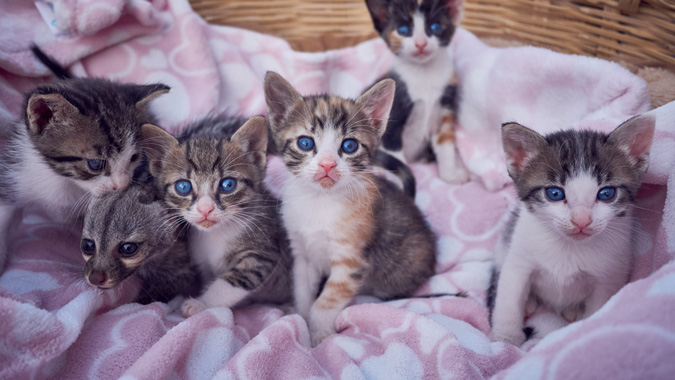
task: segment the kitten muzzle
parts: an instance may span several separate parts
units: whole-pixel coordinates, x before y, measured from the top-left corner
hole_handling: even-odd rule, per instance
[[[206,229],[208,229],[218,223],[216,222],[211,220],[205,219],[200,222],[196,223],[200,226]]]

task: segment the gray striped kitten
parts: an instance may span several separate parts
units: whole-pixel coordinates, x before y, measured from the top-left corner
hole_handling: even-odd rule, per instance
[[[154,189],[135,185],[124,190],[107,193],[94,199],[86,213],[81,243],[81,251],[86,262],[84,277],[88,284],[104,289],[110,289],[116,287],[125,279],[133,275],[141,279],[144,284],[136,300],[143,304],[155,301],[167,302],[177,295],[193,295],[198,289],[198,269],[191,263],[186,240],[186,225],[182,224],[175,213],[168,210],[162,202],[156,197]]]
[[[187,300],[182,307],[182,316],[189,317],[207,308],[221,306],[232,307],[248,302],[286,303],[290,298],[290,279],[291,259],[286,236],[278,217],[278,201],[269,194],[263,183],[266,165],[267,127],[264,117],[253,117],[237,130],[237,121],[224,117],[212,117],[195,125],[177,139],[156,127],[149,125],[143,126],[143,134],[147,137],[150,166],[164,202],[192,226],[189,237],[191,255],[198,264],[208,285],[200,297]]]
[[[413,200],[393,184],[373,175],[373,159],[386,128],[395,90],[395,81],[388,79],[380,81],[354,101],[330,95],[302,96],[280,75],[268,71],[265,80],[265,93],[271,128],[278,147],[282,147],[282,157],[292,176],[284,186],[282,210],[284,225],[289,235],[294,258],[294,293],[297,310],[308,322],[312,344],[316,345],[335,331],[335,320],[355,294],[367,294],[386,299],[409,296],[434,273],[436,258],[436,239]],[[326,285],[320,290],[320,282],[327,277]]]
[[[105,79],[83,78],[72,78],[40,86],[27,93],[24,105],[23,123],[11,124],[11,136],[0,153],[0,180],[4,185],[4,190],[0,194],[0,268],[4,267],[9,248],[7,244],[10,228],[18,223],[17,218],[22,207],[28,204],[36,204],[44,208],[54,221],[64,221],[80,215],[89,197],[128,187],[134,171],[140,163],[142,154],[138,142],[141,136],[141,125],[152,120],[147,105],[154,98],[169,91],[169,87],[161,84],[141,85],[115,83]]]
[[[588,317],[596,311],[628,281],[633,261],[635,226],[633,215],[634,203],[641,180],[648,167],[650,149],[654,133],[654,118],[646,114],[628,120],[609,134],[590,131],[565,131],[543,136],[534,131],[515,123],[505,124],[502,129],[502,138],[509,174],[513,178],[521,204],[505,231],[496,262],[498,278],[492,320],[492,335],[495,339],[518,345],[526,340],[522,321],[543,304],[570,322]]]

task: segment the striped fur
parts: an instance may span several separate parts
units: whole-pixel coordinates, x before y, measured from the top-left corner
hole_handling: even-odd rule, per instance
[[[155,197],[154,190],[138,186],[131,186],[125,190],[108,193],[95,199],[88,209],[85,219],[82,240],[84,249],[86,240],[93,242],[95,246],[94,252],[83,249],[83,256],[86,261],[84,277],[89,284],[104,289],[114,288],[127,278],[133,275],[143,280],[143,287],[137,299],[141,304],[156,301],[167,302],[177,295],[192,295],[198,288],[198,270],[190,261],[187,246],[185,225]],[[138,249],[131,255],[125,255],[121,253],[124,244],[134,244]]]
[[[654,132],[654,119],[647,115],[628,120],[609,134],[590,131],[563,131],[544,136],[515,123],[505,124],[501,130],[508,171],[514,181],[521,203],[504,232],[497,258],[497,268],[492,284],[497,286],[492,315],[493,338],[518,345],[524,342],[527,331],[541,333],[538,329],[523,328],[523,320],[543,304],[570,322],[590,316],[627,282],[632,266],[636,227],[633,218],[635,198],[649,161],[649,152]],[[602,197],[609,191],[612,197]]]
[[[241,122],[222,116],[198,122],[192,126],[177,140],[156,127],[146,126],[144,132],[148,137],[148,151],[151,158],[150,166],[164,202],[192,226],[190,233],[190,247],[191,253],[209,284],[199,298],[187,300],[182,307],[183,316],[188,317],[208,307],[226,306],[231,307],[248,302],[265,302],[284,303],[290,299],[290,274],[291,260],[286,237],[278,216],[278,203],[265,188],[263,181],[266,164],[267,129],[265,119],[257,116],[239,128]],[[238,182],[233,192],[225,192],[220,189],[221,182],[230,177]],[[188,194],[177,193],[176,182],[189,180],[193,190]]]
[[[296,308],[309,324],[312,344],[316,345],[335,331],[334,321],[355,294],[368,294],[385,299],[408,296],[435,272],[435,238],[413,200],[391,183],[372,174],[372,160],[385,128],[394,92],[394,81],[386,80],[375,85],[357,100],[350,100],[328,95],[302,97],[290,84],[277,74],[268,72],[265,81],[266,100],[273,134],[282,151],[282,158],[293,175],[284,188],[282,215],[291,243],[294,259],[294,291]],[[358,148],[350,153],[340,147],[348,138],[358,141]],[[300,149],[300,138],[312,138],[315,144],[314,149]],[[335,166],[328,170],[325,162],[334,162]],[[323,278],[327,278],[322,290],[320,285]]]

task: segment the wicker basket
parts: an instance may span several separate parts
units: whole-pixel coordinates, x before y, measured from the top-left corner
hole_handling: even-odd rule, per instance
[[[636,64],[663,66],[675,71],[675,0],[591,0],[577,1],[555,0],[466,0],[463,26],[482,38],[497,37],[549,48],[560,52],[581,54],[617,60],[625,60]],[[192,6],[207,22],[246,28],[281,37],[287,40],[295,49],[305,51],[318,51],[349,46],[376,36],[364,0],[192,0]]]

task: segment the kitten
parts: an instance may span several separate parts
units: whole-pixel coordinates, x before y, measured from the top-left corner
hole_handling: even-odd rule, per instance
[[[0,271],[4,267],[9,248],[8,243],[10,228],[17,224],[20,210],[25,205],[34,203],[43,207],[54,220],[62,221],[80,215],[91,194],[98,195],[114,190],[126,188],[131,181],[133,172],[140,163],[142,154],[138,143],[141,125],[152,120],[148,107],[149,102],[156,97],[169,91],[169,87],[162,84],[141,85],[116,83],[105,79],[93,78],[70,78],[39,86],[27,93],[25,97],[22,122],[11,125],[11,135],[0,153],[0,180],[4,185],[4,191],[0,193]]]
[[[504,249],[497,258],[497,290],[492,319],[492,334],[495,339],[518,345],[524,343],[523,320],[526,315],[531,315],[539,304],[543,304],[570,321],[586,318],[595,312],[628,281],[632,266],[634,221],[633,217],[634,201],[642,176],[648,168],[649,153],[654,133],[654,119],[650,116],[639,116],[625,122],[609,134],[590,131],[562,131],[545,136],[515,123],[505,124],[502,129],[502,139],[509,174],[513,178],[521,203],[503,237]]]
[[[266,168],[267,126],[264,117],[253,117],[237,130],[240,122],[215,117],[202,121],[176,139],[159,128],[149,125],[143,126],[143,134],[147,137],[151,171],[155,177],[165,203],[192,226],[189,235],[190,252],[193,258],[200,266],[203,275],[209,284],[199,298],[186,300],[181,308],[183,316],[188,317],[210,307],[233,307],[248,302],[268,302],[281,304],[290,301],[290,281],[291,259],[287,239],[278,215],[278,203],[266,189],[263,183]]]
[[[372,174],[372,161],[385,129],[395,90],[395,82],[389,79],[376,84],[355,101],[328,95],[302,97],[286,80],[276,73],[268,72],[265,79],[265,94],[272,133],[288,169],[293,175],[283,189],[282,217],[290,238],[294,261],[294,294],[297,311],[308,321],[313,346],[335,332],[334,322],[355,294],[369,294],[384,299],[408,296],[434,273],[436,252],[435,237],[414,202],[393,184]],[[327,275],[327,279],[319,295],[320,283]]]
[[[187,246],[185,227],[174,212],[170,212],[154,194],[154,189],[135,185],[124,190],[107,193],[94,199],[90,205],[85,216],[81,245],[81,250],[86,263],[84,278],[90,285],[105,289],[114,288],[129,276],[134,275],[143,280],[144,286],[136,301],[144,304],[155,301],[167,302],[177,295],[191,295],[198,282],[198,270],[190,261]]]
[[[455,78],[450,43],[462,14],[464,0],[366,0],[375,28],[394,54],[392,69],[387,76],[397,82],[393,105],[386,131],[382,138],[383,148],[405,162],[414,161],[428,155],[430,148],[437,161],[440,178],[449,183],[461,184],[468,180],[468,174],[455,148]]]

